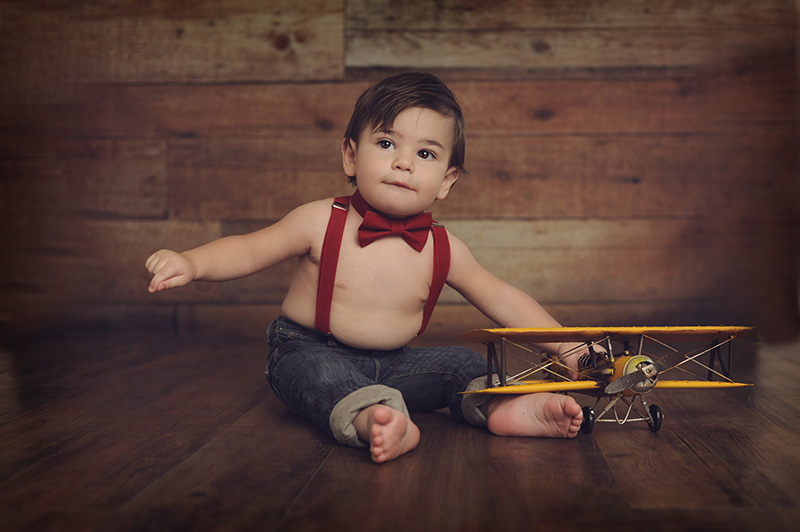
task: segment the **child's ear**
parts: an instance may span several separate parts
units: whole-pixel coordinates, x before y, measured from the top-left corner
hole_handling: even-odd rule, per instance
[[[436,197],[438,201],[446,198],[451,188],[455,183],[460,175],[460,171],[455,167],[451,167],[447,172],[440,188],[440,190]]]
[[[345,174],[349,177],[356,177],[356,165],[355,165],[357,149],[355,142],[350,139],[344,138],[342,142],[342,147],[343,167]]]

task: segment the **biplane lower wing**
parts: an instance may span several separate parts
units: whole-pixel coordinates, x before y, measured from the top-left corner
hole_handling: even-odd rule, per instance
[[[602,383],[595,381],[581,380],[583,381],[564,381],[542,380],[526,380],[513,385],[501,386],[471,391],[462,392],[466,394],[471,394],[475,393],[480,394],[520,394],[550,392],[564,392],[575,391],[598,390],[602,388]]]
[[[718,389],[754,386],[752,384],[739,382],[717,381],[687,380],[676,380],[672,381],[668,380],[660,380],[655,383],[655,388],[664,389]]]
[[[530,380],[511,385],[495,387],[463,392],[467,394],[519,394],[553,392],[589,392],[597,390],[602,390],[605,385],[601,382],[588,380],[576,381]],[[748,383],[719,381],[682,380],[662,380],[655,383],[655,388],[668,389],[717,389],[753,386]]]

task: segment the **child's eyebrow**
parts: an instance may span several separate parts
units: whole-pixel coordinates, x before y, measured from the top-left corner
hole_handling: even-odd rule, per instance
[[[389,135],[395,135],[402,136],[400,133],[390,128],[382,127],[384,128],[376,128],[372,133],[381,133]],[[434,139],[424,139],[421,144],[434,146],[442,149],[446,149],[445,145],[438,141]]]
[[[432,139],[424,140],[424,144],[433,146],[439,148],[446,151],[446,147],[441,143],[437,141]]]

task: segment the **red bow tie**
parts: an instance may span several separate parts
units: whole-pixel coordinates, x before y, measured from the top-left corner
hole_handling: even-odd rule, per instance
[[[427,241],[428,235],[433,221],[431,213],[426,212],[402,219],[390,218],[372,209],[363,198],[357,190],[353,195],[351,201],[355,209],[362,216],[363,221],[358,231],[359,243],[363,247],[381,238],[388,236],[400,236],[416,251],[421,252]]]

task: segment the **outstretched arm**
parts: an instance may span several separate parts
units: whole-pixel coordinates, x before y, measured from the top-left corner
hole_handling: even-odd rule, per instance
[[[484,314],[502,327],[561,327],[560,323],[547,312],[534,298],[497,277],[477,262],[468,247],[458,238],[450,235],[451,249],[451,267],[447,282]],[[536,345],[540,349],[551,354],[562,354],[579,345],[571,343],[551,343]],[[577,356],[570,356],[566,362],[573,370],[577,369]]]
[[[145,265],[148,271],[153,275],[148,290],[154,292],[185,285],[194,280],[221,281],[239,278],[261,270],[295,256],[303,255],[309,251],[320,213],[319,201],[296,208],[277,223],[250,234],[225,237],[188,251],[181,253],[169,250],[159,250],[148,258]]]
[[[477,262],[468,247],[459,239],[451,235],[451,267],[447,282],[484,314],[502,327],[557,327],[561,326],[534,298],[497,277]]]

